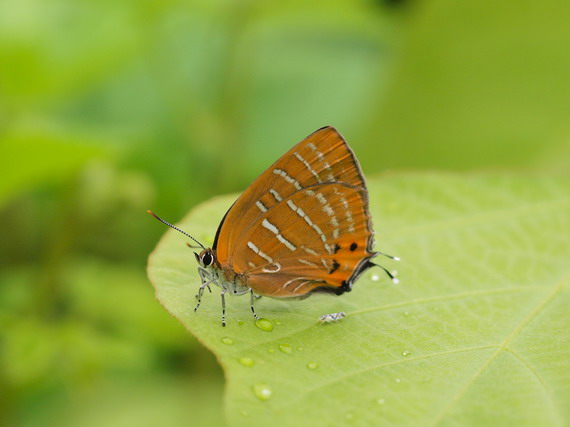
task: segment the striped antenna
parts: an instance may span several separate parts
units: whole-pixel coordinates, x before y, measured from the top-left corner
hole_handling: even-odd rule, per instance
[[[206,249],[203,245],[188,233],[182,230],[170,223],[164,220],[150,210],[147,210],[147,214],[148,213],[161,222],[166,225],[176,230],[190,238],[198,244],[202,249]]]

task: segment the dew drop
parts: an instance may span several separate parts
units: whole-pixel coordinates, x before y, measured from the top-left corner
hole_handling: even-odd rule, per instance
[[[410,315],[410,312],[406,311],[404,312],[404,316],[406,316],[406,317]]]
[[[381,405],[384,405],[385,403],[385,399],[380,398],[380,399],[377,400],[377,403]]]
[[[252,358],[246,357],[242,357],[238,359],[239,363],[243,365],[243,366],[250,367],[254,366],[254,361]]]
[[[298,351],[303,351],[303,347],[300,346],[298,347],[297,348]]]
[[[354,417],[354,416],[351,412],[347,412],[345,415],[345,419],[349,421],[353,419]]]
[[[405,357],[410,355],[411,353],[411,351],[405,350],[402,352],[403,357],[404,356]]]
[[[282,322],[279,320],[275,320],[275,324],[278,325],[282,325]]]
[[[291,346],[288,344],[280,344],[279,347],[280,351],[287,354],[291,354],[293,350]]]
[[[395,381],[396,383],[400,383],[401,381],[401,379],[400,378],[396,378]]]
[[[254,393],[260,400],[265,401],[269,400],[272,396],[272,391],[270,387],[268,385],[264,384],[257,384],[253,386],[253,391]]]
[[[313,370],[317,369],[319,365],[315,362],[311,362],[307,364],[307,368],[311,370]]]
[[[273,329],[273,323],[269,320],[265,318],[261,318],[256,320],[255,325],[260,329],[266,332],[271,332]]]
[[[244,325],[244,321],[242,320],[238,320],[237,322],[238,326],[242,326]]]
[[[268,351],[270,353],[275,353],[275,349],[271,348],[269,348]]]
[[[228,337],[224,337],[221,339],[222,343],[229,345],[233,345],[234,344],[234,340],[232,338]]]
[[[371,280],[374,281],[378,281],[379,279],[379,275],[375,274],[374,273],[371,277]]]

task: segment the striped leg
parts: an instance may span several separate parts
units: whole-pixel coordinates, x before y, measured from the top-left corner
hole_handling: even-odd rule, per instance
[[[208,281],[203,283],[200,287],[197,295],[196,296],[196,297],[198,301],[196,307],[194,308],[194,312],[196,312],[199,307],[201,303],[201,300],[204,290],[205,287],[208,287],[209,290],[209,284],[213,282],[213,278]]]
[[[254,307],[254,299],[259,297],[255,295],[254,294],[252,289],[250,289],[250,305],[252,313],[255,319],[258,320],[259,318],[256,313]]]
[[[209,281],[211,283],[212,281],[210,276],[208,272],[204,268],[200,267],[198,267],[199,274],[202,282],[202,284]],[[207,287],[210,293],[211,293],[211,289],[208,283]]]
[[[225,289],[221,292],[222,310],[222,326],[224,327],[226,326],[225,317],[225,295],[226,291]]]

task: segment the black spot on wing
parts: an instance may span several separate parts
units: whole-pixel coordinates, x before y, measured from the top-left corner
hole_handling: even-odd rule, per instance
[[[327,273],[332,274],[340,267],[340,265],[336,259],[333,259],[333,263],[332,267],[329,271],[329,272]]]

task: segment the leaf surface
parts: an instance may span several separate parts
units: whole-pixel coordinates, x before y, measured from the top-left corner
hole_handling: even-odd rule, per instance
[[[217,356],[227,377],[226,414],[229,425],[370,425],[564,425],[570,420],[570,314],[570,181],[566,178],[511,175],[425,174],[384,175],[369,180],[370,203],[376,231],[376,249],[401,256],[401,263],[377,258],[386,268],[399,270],[400,285],[391,284],[380,269],[365,272],[350,293],[341,296],[317,295],[297,302],[263,298],[256,302],[257,313],[271,321],[274,330],[267,332],[254,325],[247,297],[228,298],[228,327],[220,325],[221,308],[218,289],[206,294],[198,312],[194,313],[195,295],[200,283],[194,257],[185,245],[184,236],[169,229],[149,259],[149,275],[160,303]],[[218,197],[194,209],[179,225],[204,243],[211,244],[220,219],[236,197]],[[334,324],[318,324],[320,314],[346,311],[346,318]]]

